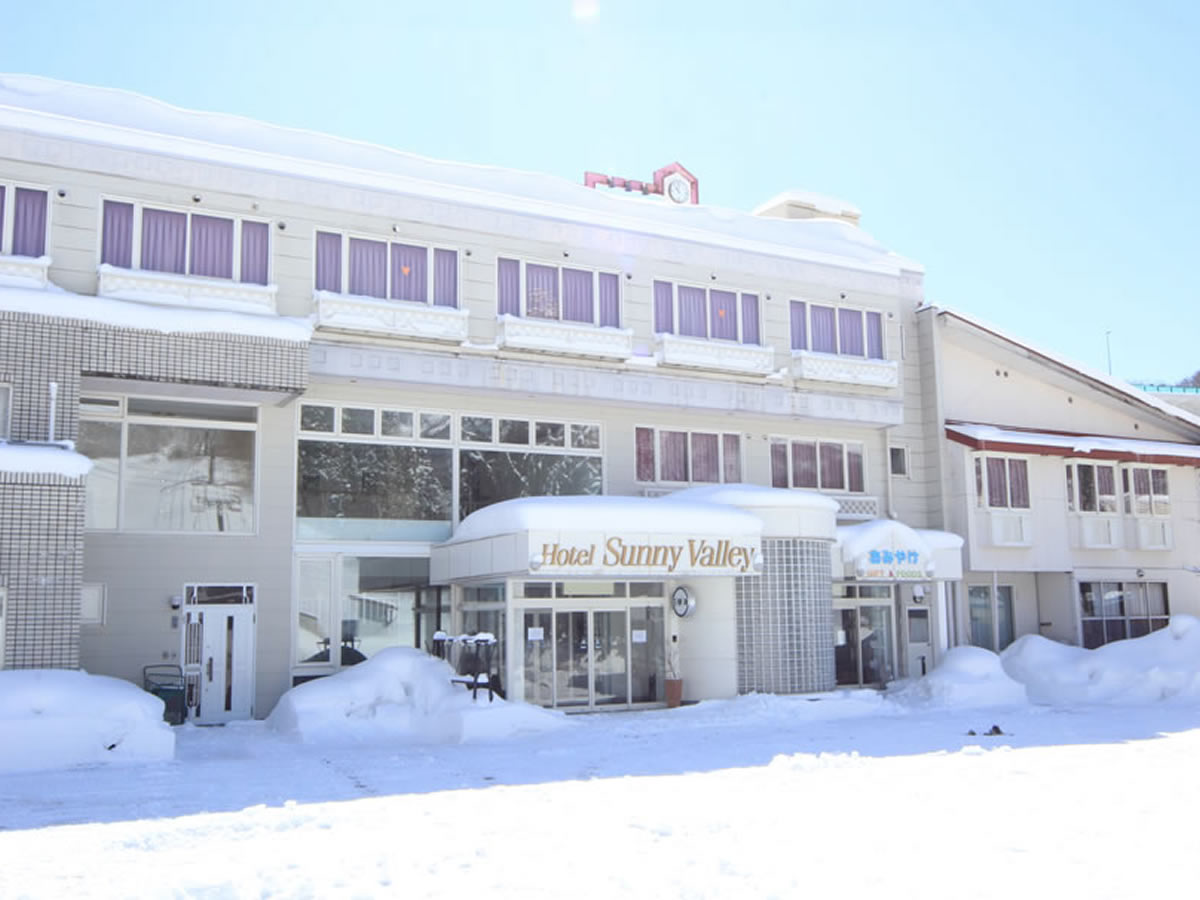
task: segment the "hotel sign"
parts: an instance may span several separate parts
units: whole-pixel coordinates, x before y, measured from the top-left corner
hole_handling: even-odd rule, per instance
[[[761,563],[760,540],[756,537],[731,538],[620,534],[584,535],[568,533],[542,536],[530,532],[530,571],[539,574],[701,576],[743,575],[754,574]]]

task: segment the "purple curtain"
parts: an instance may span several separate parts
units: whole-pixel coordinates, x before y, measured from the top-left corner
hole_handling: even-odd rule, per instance
[[[15,188],[14,204],[12,255],[37,258],[45,255],[46,241],[46,222],[47,192],[23,188]]]
[[[742,313],[742,343],[757,345],[761,343],[759,327],[759,304],[757,295],[743,293],[741,297]]]
[[[240,279],[242,283],[268,285],[269,265],[269,227],[266,223],[243,221],[241,227],[241,242]]]
[[[428,250],[423,247],[394,243],[391,247],[391,298],[424,303],[428,302],[428,275],[427,266]],[[351,271],[353,277],[353,265]]]
[[[811,349],[816,352],[837,353],[835,315],[834,308],[825,306],[813,305],[811,309]]]
[[[735,293],[726,291],[713,289],[710,293],[711,336],[716,339],[737,340],[738,336],[737,313],[737,298]]]
[[[656,481],[655,472],[654,429],[640,427],[635,429],[636,473],[636,480],[642,482],[652,482]]]
[[[498,314],[506,314],[516,316],[520,316],[519,268],[519,264],[517,260],[498,258]]]
[[[1008,506],[1008,495],[1006,471],[1006,460],[1002,458],[988,457],[986,461],[987,473],[988,505],[992,507],[1004,508]]]
[[[661,481],[688,482],[687,447],[687,432],[660,431],[660,447],[661,451],[659,463]]]
[[[740,434],[724,434],[722,438],[723,446],[723,480],[727,483],[737,483],[741,481]]]
[[[589,323],[594,323],[594,299],[593,276],[591,272],[568,268],[564,268],[562,272],[563,280],[563,303],[562,320]]]
[[[102,223],[102,253],[101,262],[127,269],[132,268],[133,216],[133,204],[105,200],[103,204]],[[0,205],[0,216],[2,216],[2,205]]]
[[[1026,509],[1030,507],[1027,468],[1026,460],[1009,459],[1009,468],[1010,503],[1013,508]]]
[[[145,270],[183,274],[185,270],[186,232],[187,216],[182,213],[144,208],[142,215],[141,268]]]
[[[442,249],[434,249],[434,306],[457,307],[457,291],[458,257],[457,251]]]
[[[599,325],[606,327],[620,327],[619,276],[611,273],[599,273]]]
[[[340,235],[331,233],[317,232],[316,239],[316,289],[338,293],[342,292],[342,240]]]
[[[714,433],[692,433],[691,438],[691,456],[692,480],[696,482],[714,483],[720,481],[721,470],[719,456],[719,436]]]
[[[661,281],[654,281],[655,333],[674,333],[673,298],[672,283]]]
[[[871,359],[884,359],[883,342],[882,315],[878,312],[867,312],[866,317],[867,357]]]
[[[807,350],[807,307],[804,302],[792,300],[790,304],[791,350]]]
[[[679,286],[678,290],[679,298],[679,331],[680,335],[704,338],[708,337],[706,325],[706,293],[704,289],[692,287]]]
[[[348,289],[349,294],[385,299],[387,295],[387,246],[384,242],[351,238],[349,242]]]
[[[847,488],[850,492],[861,493],[865,492],[865,484],[863,450],[859,445],[848,444],[846,448],[847,476],[848,483]]]
[[[865,355],[863,336],[863,316],[861,310],[843,309],[838,309],[838,326],[839,348],[840,354],[861,357]]]
[[[778,441],[773,441],[770,446],[771,476],[772,487],[781,488],[789,488],[788,465],[788,446],[786,442]]]
[[[5,187],[0,184],[0,246],[3,246],[3,228],[4,216],[5,194]]]
[[[822,489],[841,490],[845,488],[845,478],[843,468],[843,445],[839,443],[831,443],[821,442],[819,446],[820,456],[820,485]]]
[[[191,260],[190,273],[195,276],[226,278],[233,278],[233,220],[197,214],[191,216]]]
[[[525,273],[526,277],[526,316],[557,320],[559,316],[558,267],[531,264],[527,264]]]
[[[791,446],[792,468],[792,486],[800,488],[818,488],[818,477],[817,448],[815,443],[809,442],[792,442]]]

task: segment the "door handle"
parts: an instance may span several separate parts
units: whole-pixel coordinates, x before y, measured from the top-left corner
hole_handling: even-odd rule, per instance
[[[207,661],[206,670],[207,680],[211,683],[213,679],[213,658],[210,656]]]

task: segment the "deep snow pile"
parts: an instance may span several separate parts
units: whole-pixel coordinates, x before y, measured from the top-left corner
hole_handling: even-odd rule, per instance
[[[986,649],[970,646],[960,646],[949,650],[938,667],[924,677],[908,683],[888,693],[887,697],[906,705],[922,705],[965,708],[1024,704],[1028,702],[1025,686],[1006,672],[998,655]]]
[[[1114,642],[1092,650],[1060,644],[1035,635],[1022,636],[1001,654],[1004,671],[1025,685],[1030,699],[1036,703],[1059,705],[1082,703],[1111,703],[1140,704],[1173,699],[1200,700],[1200,619],[1186,615],[1174,615],[1166,628],[1138,638]]]
[[[508,703],[497,696],[489,702],[486,691],[480,691],[475,698],[461,685],[452,683],[454,669],[444,661],[413,648],[396,647],[384,649],[361,664],[329,677],[301,684],[284,694],[266,721],[270,729],[305,743],[372,741],[382,739],[423,742],[455,743],[504,738],[520,733],[540,732],[558,728],[567,723],[565,715],[522,703]]]
[[[30,771],[96,763],[135,763],[173,759],[176,734],[163,720],[163,701],[124,680],[69,670],[0,670],[0,772]]]

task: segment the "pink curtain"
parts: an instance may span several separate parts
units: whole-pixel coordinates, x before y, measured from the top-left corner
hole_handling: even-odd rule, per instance
[[[847,476],[848,483],[847,488],[850,492],[861,493],[865,492],[865,484],[863,450],[859,445],[848,444],[846,448]]]
[[[103,204],[102,223],[102,250],[101,262],[122,268],[132,268],[133,204],[105,200]],[[0,204],[0,219],[2,219],[2,204]]]
[[[656,481],[655,466],[654,429],[640,427],[635,429],[636,471],[636,480],[642,482],[652,482]]]
[[[788,446],[786,442],[775,441],[770,444],[771,474],[771,483],[774,488],[789,488],[788,465]]]
[[[1029,508],[1030,506],[1027,466],[1026,460],[1010,459],[1008,463],[1009,473],[1010,501],[1013,508]]]
[[[720,481],[719,439],[717,434],[703,433],[692,433],[691,438],[691,455],[692,481],[711,483]]]
[[[740,434],[724,434],[722,438],[723,444],[723,480],[727,483],[737,483],[741,481]]]
[[[1005,458],[988,457],[986,461],[987,473],[988,505],[992,507],[1003,508],[1008,506],[1007,468]]]
[[[689,480],[687,460],[687,432],[660,431],[660,458],[659,462],[660,480],[685,482]]]
[[[673,287],[671,283],[662,281],[654,281],[654,303],[655,333],[674,333],[673,298]]]
[[[818,480],[817,448],[815,443],[794,441],[791,445],[792,469],[792,486],[802,488],[818,488]]]
[[[822,489],[841,490],[845,488],[845,478],[843,466],[843,447],[842,443],[821,442],[819,446],[820,456],[820,485]]]

